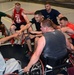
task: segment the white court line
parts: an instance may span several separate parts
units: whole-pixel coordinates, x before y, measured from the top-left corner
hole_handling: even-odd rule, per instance
[[[12,10],[14,7],[13,5],[13,7],[9,9],[4,11],[5,13]],[[12,23],[10,20],[6,19],[4,17],[2,18],[8,22]]]
[[[14,7],[13,5],[13,7],[9,9],[4,11],[5,13],[12,10]]]

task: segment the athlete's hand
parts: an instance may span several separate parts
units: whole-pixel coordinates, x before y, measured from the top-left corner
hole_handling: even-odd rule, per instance
[[[18,34],[21,35],[22,33],[20,30],[15,32]]]
[[[30,69],[29,67],[28,69],[27,65],[23,70],[24,72],[28,73]]]
[[[19,36],[19,35],[20,34],[16,33],[14,34],[13,35],[14,39],[15,38]]]

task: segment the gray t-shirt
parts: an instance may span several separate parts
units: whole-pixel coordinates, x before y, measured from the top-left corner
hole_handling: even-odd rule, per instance
[[[44,34],[45,40],[46,40],[46,44],[44,48],[43,53],[42,53],[44,57],[55,58],[55,59],[59,59],[63,57],[67,54],[66,42],[65,37],[63,33],[57,30],[56,30],[52,32],[48,32]]]

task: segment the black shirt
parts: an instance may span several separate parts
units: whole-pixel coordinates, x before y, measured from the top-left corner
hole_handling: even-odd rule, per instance
[[[47,9],[43,9],[41,10],[40,10],[42,14],[45,18],[46,19],[48,18],[51,19],[57,26],[58,24],[57,18],[60,13],[60,12],[54,9],[51,9],[51,12],[49,13],[45,10]]]
[[[31,18],[33,19],[30,21],[33,25],[34,23],[37,31],[42,31],[40,29],[41,27],[39,22],[36,22],[35,18]]]
[[[8,15],[4,14],[6,13],[0,12],[0,24],[2,24],[1,19],[1,17],[4,17]]]

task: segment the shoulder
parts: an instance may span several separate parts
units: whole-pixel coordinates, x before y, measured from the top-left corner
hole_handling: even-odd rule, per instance
[[[60,12],[58,10],[52,8],[52,11],[57,11]]]
[[[15,7],[12,11],[13,12],[17,11],[16,10]]]
[[[61,13],[59,11],[55,9],[51,9],[52,12]]]
[[[30,22],[33,23],[37,22],[36,21],[35,18],[32,18]]]
[[[46,11],[46,9],[42,9],[39,11],[44,12]]]
[[[24,11],[24,9],[22,8],[19,9],[22,11]]]
[[[56,14],[54,15],[59,16],[61,14],[58,10],[54,9],[51,9],[51,13]]]

